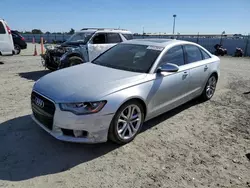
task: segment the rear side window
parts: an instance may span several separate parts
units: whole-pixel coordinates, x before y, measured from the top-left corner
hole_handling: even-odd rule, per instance
[[[120,35],[117,33],[107,33],[108,44],[109,43],[118,43],[122,42]]]
[[[185,47],[187,62],[187,63],[191,63],[203,60],[202,55],[200,50],[197,46],[193,45],[187,45],[183,46]]]
[[[200,48],[201,54],[202,52],[203,59],[207,59],[211,58],[209,54]]]
[[[169,63],[175,64],[179,66],[184,65],[184,55],[182,46],[177,46],[170,48],[162,58],[159,65],[160,66],[164,64]]]
[[[5,34],[6,32],[3,24],[0,20],[0,34]]]
[[[133,39],[133,35],[131,34],[121,34],[128,40],[132,40]]]

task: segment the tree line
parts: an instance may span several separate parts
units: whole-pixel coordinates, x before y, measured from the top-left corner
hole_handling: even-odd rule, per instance
[[[52,32],[46,31],[48,32],[42,32],[42,30],[38,29],[33,29],[30,31],[23,31],[25,32],[19,31],[19,33],[26,34],[71,34],[71,35],[75,33],[75,31],[72,27],[69,32]]]

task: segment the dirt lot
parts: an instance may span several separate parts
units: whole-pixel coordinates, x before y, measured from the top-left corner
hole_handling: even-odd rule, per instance
[[[162,115],[146,123],[142,131],[133,142],[124,146],[118,146],[110,142],[96,145],[75,144],[65,143],[56,140],[36,125],[30,118],[30,93],[35,80],[48,73],[40,64],[39,57],[27,56],[32,53],[23,53],[24,56],[0,57],[0,171],[0,187],[66,187],[70,188],[89,187],[181,187],[185,188],[192,187],[250,187],[250,58],[234,58],[226,57],[221,59],[221,75],[215,96],[210,101],[203,103],[192,101],[172,111]]]

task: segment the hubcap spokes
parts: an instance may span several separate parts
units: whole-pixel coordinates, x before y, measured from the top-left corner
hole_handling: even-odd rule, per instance
[[[135,105],[129,105],[122,111],[118,120],[117,125],[118,135],[123,139],[129,139],[134,136],[137,132],[140,126],[141,122],[141,112],[139,107]]]
[[[206,94],[208,98],[211,98],[213,96],[216,86],[216,78],[215,77],[211,77],[208,82],[208,84],[206,90]]]

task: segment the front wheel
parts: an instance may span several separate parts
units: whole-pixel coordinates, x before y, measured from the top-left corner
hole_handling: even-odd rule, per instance
[[[69,65],[70,67],[73,66],[81,64],[84,62],[82,58],[75,56],[71,57],[69,59]]]
[[[214,74],[210,76],[208,80],[201,96],[201,97],[204,101],[209,100],[213,97],[216,87],[217,83],[217,76],[216,78],[215,74]]]
[[[109,139],[116,143],[120,144],[124,144],[128,143],[134,139],[135,137],[139,132],[144,121],[145,114],[142,106],[138,101],[134,100],[126,103],[121,106],[116,113],[111,123],[109,130]]]

